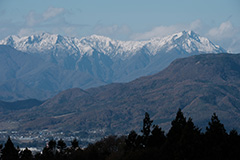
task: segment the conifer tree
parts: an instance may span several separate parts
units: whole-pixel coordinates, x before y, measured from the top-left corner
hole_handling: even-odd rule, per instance
[[[171,123],[172,126],[171,127],[167,135],[168,140],[171,142],[176,142],[180,140],[183,130],[187,122],[186,123],[186,119],[183,114],[181,110],[182,109],[179,109],[176,115],[176,117]]]
[[[142,134],[142,147],[146,147],[146,146],[148,142],[151,131],[151,127],[153,120],[151,120],[149,115],[146,111],[145,116],[145,118],[143,120],[143,129],[141,130]]]
[[[211,121],[208,123],[208,127],[206,127],[205,140],[205,145],[208,146],[208,150],[205,151],[207,157],[219,159],[226,159],[227,154],[226,153],[227,147],[226,149],[227,139],[227,135],[226,130],[223,125],[218,118],[218,117],[215,112],[211,117]]]
[[[75,150],[79,148],[79,144],[77,139],[76,138],[71,142],[71,146],[73,150]]]
[[[24,149],[26,150],[21,151],[20,154],[20,160],[32,160],[33,158],[32,152],[27,148]]]
[[[48,146],[44,147],[43,152],[43,159],[46,160],[52,160],[56,159],[56,155],[55,157],[56,153],[56,141],[55,140],[51,140],[48,142]]]
[[[51,140],[48,142],[48,146],[51,150],[55,150],[56,148],[56,141],[52,139],[53,140]]]
[[[215,114],[217,113],[214,113],[211,118],[211,122],[208,123],[208,125],[210,126],[206,127],[206,135],[208,136],[212,136],[216,138],[220,137],[221,138],[222,136],[226,136],[227,135],[226,130],[224,127],[224,126],[220,121],[218,118],[219,117]]]
[[[9,136],[8,139],[6,143],[5,142],[5,146],[2,151],[2,160],[16,160],[20,159],[18,157],[18,152],[16,148],[15,149],[14,145],[11,140]]]
[[[191,118],[189,118],[182,132],[182,134],[179,142],[178,155],[182,159],[189,159],[189,160],[193,159],[197,159],[201,157],[202,156],[201,154],[202,144],[201,137],[201,133],[199,128],[195,126]]]
[[[138,147],[137,143],[137,139],[138,135],[137,134],[133,129],[129,134],[126,140],[127,150],[134,150]]]
[[[1,143],[0,145],[0,160],[1,160],[2,152],[3,145]]]
[[[66,150],[67,146],[65,142],[61,139],[59,141],[58,139],[57,146],[58,152],[56,154],[56,159],[60,160],[64,160],[67,159],[67,154]]]
[[[164,136],[164,132],[158,125],[154,125],[153,128],[152,132],[151,130],[151,135],[149,139],[149,146],[152,147],[156,147],[161,148],[164,143],[165,143],[166,139],[165,134]]]
[[[179,109],[174,120],[171,123],[172,126],[167,134],[167,139],[165,145],[163,147],[163,151],[165,154],[165,156],[168,155],[167,158],[170,159],[179,159],[182,157],[179,157],[180,140],[185,126],[186,126],[186,119],[183,114],[181,110],[182,109]]]
[[[66,150],[67,146],[65,142],[61,139],[60,139],[57,144],[57,147],[59,150],[61,154],[64,150],[65,148]]]
[[[228,139],[228,143],[227,148],[229,153],[228,155],[229,159],[234,160],[234,159],[238,159],[239,160],[240,158],[240,137],[237,131],[237,130],[234,129],[230,131]]]

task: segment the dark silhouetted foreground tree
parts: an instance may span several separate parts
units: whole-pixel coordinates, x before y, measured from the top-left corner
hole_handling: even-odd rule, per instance
[[[22,160],[32,160],[33,158],[32,152],[27,148],[24,149],[26,150],[21,151],[19,155],[19,159]]]
[[[73,150],[77,150],[79,148],[79,144],[77,139],[76,138],[71,142],[72,148]]]
[[[47,143],[49,144],[45,147],[44,148],[42,154],[43,159],[46,160],[52,160],[56,159],[56,155],[55,157],[56,153],[56,142],[55,140],[51,140]]]
[[[213,159],[213,158],[221,160],[222,159],[227,159],[228,157],[226,152],[227,150],[227,136],[226,130],[223,125],[218,118],[218,116],[214,113],[211,118],[211,120],[206,128],[205,139],[205,145],[209,147],[208,148],[205,153],[208,154],[205,156],[210,158],[208,159]]]
[[[2,160],[16,160],[20,159],[18,157],[18,152],[16,148],[15,148],[13,143],[12,142],[10,137],[8,137],[8,139],[6,143],[5,142],[5,146],[2,151]]]
[[[141,142],[142,147],[147,147],[151,131],[151,128],[153,120],[151,120],[149,115],[146,111],[145,116],[145,118],[143,120],[143,129],[141,130],[142,134],[142,144]]]

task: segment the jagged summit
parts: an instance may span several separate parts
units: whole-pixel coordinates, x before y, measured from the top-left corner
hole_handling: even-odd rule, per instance
[[[182,53],[192,53],[196,52],[205,53],[226,53],[226,50],[219,46],[214,44],[209,40],[205,37],[203,37],[199,35],[193,31],[181,31],[183,32],[176,33],[172,35],[170,35],[160,39],[156,39],[161,43],[158,43],[163,45],[161,46],[165,46],[168,47],[168,51],[175,49],[179,50]]]
[[[78,38],[62,36],[58,34],[42,33],[22,37],[13,35],[6,38],[0,42],[4,46],[0,48],[0,80],[0,100],[3,92],[5,96],[1,99],[16,100],[24,97],[33,98],[46,99],[65,89],[76,87],[85,89],[115,82],[128,82],[142,76],[150,75],[158,72],[165,68],[175,59],[205,53],[227,53],[224,49],[214,44],[206,38],[200,36],[192,31],[184,31],[161,38],[155,38],[144,41],[121,41],[98,35],[94,35]],[[12,46],[11,50],[6,45]],[[23,92],[23,88],[29,88]],[[23,54],[24,51],[29,54]]]
[[[24,36],[22,37],[13,35],[8,37],[1,41],[0,40],[0,44],[7,45],[9,45],[13,47],[18,50],[25,52],[32,53],[37,53],[54,52],[54,50],[58,49],[59,47],[63,49],[70,49],[73,43],[72,44],[71,38],[60,36],[62,35],[57,34],[43,33],[39,33],[41,34],[36,34],[28,36]]]
[[[148,50],[150,55],[155,55],[159,52],[163,52],[167,53],[173,50],[177,50],[181,53],[191,53],[195,52],[210,53],[214,53],[225,52],[227,51],[217,45],[215,45],[205,37],[202,37],[192,31],[183,31],[161,38],[154,38],[147,41],[124,41],[114,40],[108,37],[96,35],[92,35],[87,37],[77,38],[68,37],[57,34],[42,33],[34,35],[21,37],[17,36],[10,36],[1,41],[0,40],[0,44],[9,45],[13,47],[18,50],[26,52],[35,53],[55,53],[56,50],[66,52],[66,50],[71,54],[80,55],[84,55],[86,54],[91,55],[93,51],[97,51],[109,56],[113,57],[117,56],[123,58],[130,57],[134,55],[144,47]]]

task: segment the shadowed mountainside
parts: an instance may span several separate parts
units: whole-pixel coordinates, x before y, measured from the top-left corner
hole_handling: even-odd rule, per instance
[[[160,124],[165,129],[169,129],[171,121],[174,117],[177,110],[181,108],[186,115],[192,117],[194,122],[200,127],[205,127],[212,113],[216,112],[221,120],[225,125],[227,129],[235,128],[240,131],[240,120],[240,54],[205,54],[176,60],[168,67],[164,70],[154,75],[150,76],[142,77],[128,83],[117,83],[90,89],[84,90],[76,88],[67,90],[60,93],[39,106],[24,110],[17,111],[15,120],[21,120],[20,128],[23,130],[37,130],[41,129],[64,130],[95,130],[100,129],[104,130],[105,134],[119,134],[128,133],[130,129],[139,130],[144,113],[148,112],[151,116],[156,124]],[[9,117],[2,115],[1,121],[9,120]]]

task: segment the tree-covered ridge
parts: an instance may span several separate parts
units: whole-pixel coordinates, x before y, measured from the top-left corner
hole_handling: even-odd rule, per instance
[[[31,151],[27,148],[25,150],[21,151],[15,148],[9,136],[4,148],[1,144],[1,159],[4,160],[77,160],[144,160],[148,159],[155,160],[202,160],[240,160],[240,136],[237,131],[233,129],[228,134],[222,124],[215,113],[213,114],[205,132],[203,132],[196,126],[194,124],[191,118],[186,118],[180,109],[179,109],[174,120],[172,121],[170,129],[167,134],[157,125],[153,125],[153,120],[151,120],[149,114],[145,112],[145,117],[143,120],[143,126],[140,134],[133,130],[129,134],[128,136],[108,136],[93,144],[89,144],[86,148],[80,148],[77,139],[72,140],[71,146],[67,147],[66,143],[61,139],[57,141],[53,140],[49,141],[47,146],[44,147],[42,151],[33,155]]]

